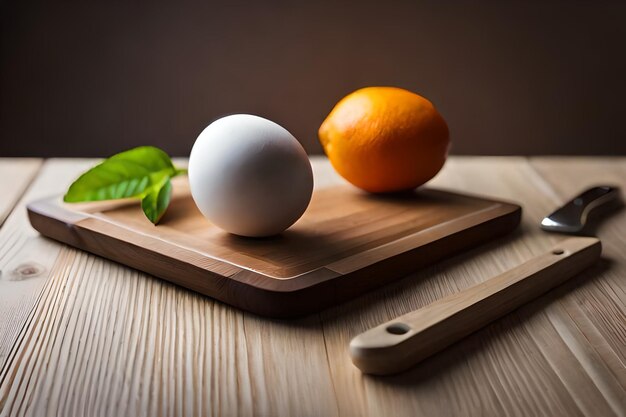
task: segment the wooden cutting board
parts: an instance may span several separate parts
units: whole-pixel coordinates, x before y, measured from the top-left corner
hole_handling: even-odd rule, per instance
[[[64,204],[59,197],[36,201],[28,205],[29,218],[33,227],[46,236],[137,269],[243,309],[262,315],[277,317],[297,316],[319,310],[404,276],[420,268],[513,230],[520,223],[521,209],[518,205],[428,188],[399,196],[377,196],[364,193],[348,185],[315,190],[308,210],[297,223],[281,235],[270,238],[244,238],[229,234],[210,224],[198,211],[192,199],[186,182],[177,182],[170,207],[158,226],[152,225],[144,216],[137,202],[121,201],[78,204]]]

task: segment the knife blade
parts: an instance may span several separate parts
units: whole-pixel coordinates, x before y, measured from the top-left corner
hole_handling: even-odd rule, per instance
[[[612,186],[603,185],[590,188],[586,190],[543,219],[541,223],[541,228],[546,231],[566,233],[579,233],[583,231],[587,222],[590,212],[595,209],[613,202],[617,200],[619,195],[619,188]]]

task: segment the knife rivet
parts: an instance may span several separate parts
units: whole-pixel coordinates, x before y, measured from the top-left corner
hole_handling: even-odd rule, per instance
[[[561,249],[555,249],[551,252],[555,255],[561,255],[565,252]]]

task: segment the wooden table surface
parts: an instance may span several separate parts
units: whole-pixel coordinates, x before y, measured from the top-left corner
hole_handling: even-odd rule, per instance
[[[524,209],[521,227],[515,233],[414,274],[394,284],[318,314],[294,320],[272,320],[249,314],[125,267],[39,236],[29,225],[24,206],[33,199],[63,192],[72,180],[95,160],[59,159],[0,159],[0,416],[153,416],[157,415],[354,416],[567,415],[626,416],[626,210],[617,211],[596,226],[604,247],[602,261],[576,278],[402,374],[389,377],[364,377],[351,363],[347,349],[350,338],[364,330],[493,276],[546,250],[564,237],[543,232],[537,227],[541,218],[586,186],[609,183],[626,189],[626,158],[510,157],[452,157],[431,185],[517,201]],[[314,157],[317,188],[341,181],[324,158]]]

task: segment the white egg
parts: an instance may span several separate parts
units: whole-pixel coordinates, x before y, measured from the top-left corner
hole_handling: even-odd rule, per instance
[[[199,209],[208,220],[217,226],[233,234],[252,237],[261,237],[279,234],[296,222],[307,208],[311,198],[313,186],[313,177],[310,162],[303,147],[286,129],[271,121],[254,115],[237,114],[218,119],[203,130],[195,142],[190,155],[188,174],[192,196]]]

